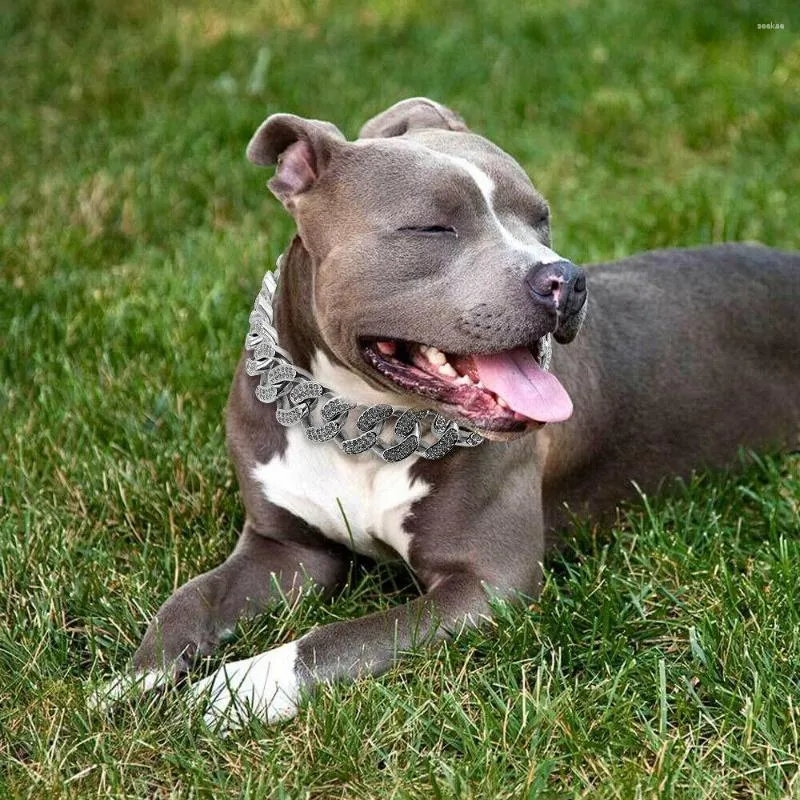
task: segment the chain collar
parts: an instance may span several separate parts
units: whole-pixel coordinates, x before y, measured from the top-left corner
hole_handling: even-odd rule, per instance
[[[249,318],[249,328],[244,347],[251,354],[244,365],[248,376],[261,376],[254,395],[264,404],[277,403],[275,414],[278,423],[287,427],[300,423],[309,441],[320,442],[335,441],[343,452],[354,455],[370,450],[387,462],[396,462],[415,454],[431,460],[441,458],[457,447],[474,447],[485,441],[481,435],[432,410],[403,409],[386,404],[363,406],[342,398],[323,386],[309,373],[293,364],[290,354],[278,345],[278,335],[273,323],[275,298],[283,255],[278,258],[274,272],[267,272]],[[393,433],[382,434],[394,420]]]

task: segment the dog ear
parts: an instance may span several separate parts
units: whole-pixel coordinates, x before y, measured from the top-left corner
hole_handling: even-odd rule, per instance
[[[258,129],[247,146],[247,157],[252,163],[263,166],[278,164],[275,175],[268,181],[268,187],[287,208],[291,209],[297,196],[311,188],[327,167],[332,153],[336,146],[345,141],[343,134],[331,123],[306,119],[290,114],[276,114],[269,117]]]
[[[401,101],[370,120],[363,126],[359,134],[359,138],[386,138],[400,136],[412,130],[431,128],[465,132],[469,131],[463,119],[450,109],[428,98],[418,97]]]

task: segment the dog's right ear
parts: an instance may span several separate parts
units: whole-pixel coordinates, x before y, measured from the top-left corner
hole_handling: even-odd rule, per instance
[[[463,119],[454,111],[434,101],[424,97],[415,97],[398,102],[385,111],[369,120],[361,129],[359,138],[389,138],[399,136],[413,130],[429,128],[466,132],[468,128]]]
[[[332,153],[337,146],[345,142],[343,134],[331,123],[306,119],[290,114],[277,114],[269,117],[258,129],[249,142],[246,153],[251,162],[260,166],[278,165],[275,175],[268,181],[268,186],[287,209],[292,210],[298,196],[312,187],[327,168]]]

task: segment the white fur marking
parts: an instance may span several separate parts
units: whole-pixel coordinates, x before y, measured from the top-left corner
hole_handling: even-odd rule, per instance
[[[275,456],[265,463],[256,465],[252,473],[268,500],[286,509],[317,528],[326,536],[360,553],[379,559],[386,557],[386,551],[377,544],[382,541],[408,562],[411,535],[403,527],[413,503],[425,497],[431,489],[430,484],[419,479],[412,482],[409,472],[418,455],[395,463],[383,462],[370,452],[355,456],[345,454],[333,443],[310,443],[300,426],[286,428],[287,447],[283,457]],[[374,389],[370,395],[356,384],[369,388],[358,376],[334,364],[321,352],[312,357],[311,371],[315,378],[333,390],[360,403],[391,402]]]
[[[463,157],[451,155],[443,155],[447,160],[458,166],[470,175],[482,194],[491,217],[507,244],[519,251],[525,252],[535,258],[537,264],[546,264],[564,260],[561,256],[537,240],[530,242],[525,242],[519,239],[503,225],[494,208],[493,201],[493,196],[495,185],[491,177],[473,163]]]
[[[134,674],[126,674],[111,680],[104,684],[90,695],[87,701],[87,706],[91,709],[107,712],[122,699],[132,699],[155,688],[167,684],[169,675],[166,671],[151,670]]]
[[[192,686],[192,694],[199,699],[208,692],[208,703],[204,715],[205,724],[219,732],[240,727],[252,716],[260,717],[270,724],[296,716],[300,687],[295,668],[297,659],[298,646],[296,642],[290,642],[253,657],[224,665],[209,677]]]

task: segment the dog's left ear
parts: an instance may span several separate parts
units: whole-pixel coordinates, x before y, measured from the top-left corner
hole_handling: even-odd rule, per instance
[[[288,114],[276,114],[269,117],[258,129],[249,142],[246,153],[252,163],[263,166],[278,165],[275,175],[268,182],[269,188],[288,209],[292,209],[298,196],[312,188],[327,167],[334,150],[346,141],[343,135],[332,123],[316,120],[311,120]]]
[[[430,128],[465,132],[469,130],[463,119],[452,110],[428,98],[418,97],[401,101],[370,120],[363,126],[359,134],[359,138],[387,138],[401,136],[409,131]]]

